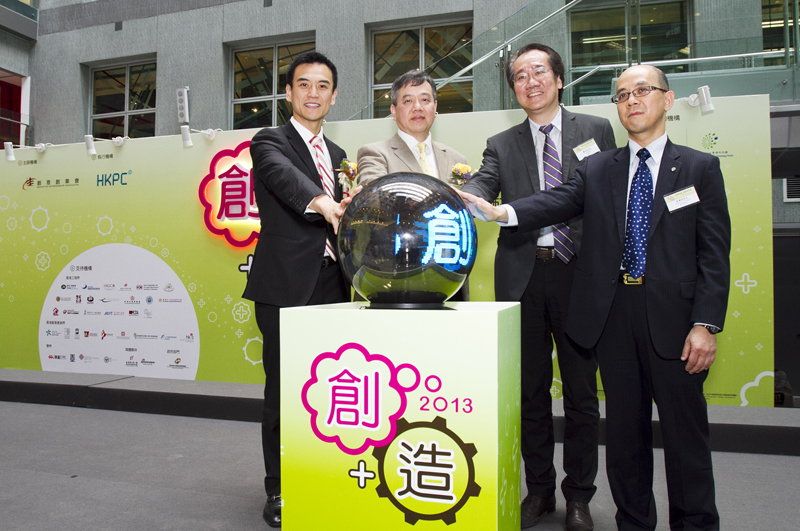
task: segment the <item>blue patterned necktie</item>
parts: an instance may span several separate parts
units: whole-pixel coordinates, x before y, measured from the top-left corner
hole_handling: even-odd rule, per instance
[[[628,202],[624,249],[622,265],[629,275],[636,278],[643,276],[646,268],[647,241],[649,230],[649,226],[653,203],[653,184],[652,175],[645,161],[651,156],[647,149],[643,148],[636,153],[639,158],[638,167],[632,181]]]
[[[562,168],[556,146],[549,134],[553,128],[553,123],[540,127],[540,131],[545,135],[545,144],[543,150],[543,170],[544,174],[545,190],[549,190],[562,184]],[[559,259],[567,264],[575,254],[574,248],[574,244],[570,236],[570,228],[564,223],[553,225],[554,249]]]

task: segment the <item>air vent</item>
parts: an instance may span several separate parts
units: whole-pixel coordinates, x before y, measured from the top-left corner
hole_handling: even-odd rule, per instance
[[[786,178],[784,179],[783,202],[800,202],[800,176],[794,175],[796,176]]]

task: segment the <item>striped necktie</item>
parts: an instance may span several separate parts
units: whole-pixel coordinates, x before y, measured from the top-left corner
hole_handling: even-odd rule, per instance
[[[545,134],[545,144],[543,150],[543,170],[544,174],[545,190],[549,190],[562,184],[563,180],[561,163],[559,159],[559,154],[554,142],[549,134],[553,128],[553,123],[540,127],[540,131]],[[574,243],[570,236],[570,229],[566,223],[553,225],[554,249],[559,259],[567,264],[575,254]]]
[[[321,181],[322,188],[328,196],[335,200],[334,193],[335,186],[331,169],[329,167],[322,147],[323,139],[315,134],[309,141],[314,149],[316,167]],[[336,254],[330,238],[326,238],[324,255],[336,261]]]

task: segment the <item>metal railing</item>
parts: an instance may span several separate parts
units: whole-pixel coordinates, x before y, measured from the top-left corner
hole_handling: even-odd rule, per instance
[[[666,66],[697,64],[708,62],[717,62],[731,60],[743,60],[743,67],[754,67],[752,59],[763,58],[772,58],[783,57],[787,54],[783,51],[772,51],[770,52],[757,52],[693,58],[649,61],[645,61],[641,63],[659,67]],[[618,63],[598,65],[592,68],[587,72],[564,86],[565,91],[600,71],[624,69],[636,63],[625,63]],[[580,72],[583,68],[572,68],[570,72]],[[789,52],[795,52],[794,48],[790,48]]]

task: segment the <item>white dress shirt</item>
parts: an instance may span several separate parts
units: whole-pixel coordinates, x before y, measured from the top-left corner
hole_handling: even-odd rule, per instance
[[[425,146],[425,151],[426,161],[433,177],[439,178],[436,160],[432,145],[432,137],[429,133],[424,142]],[[405,143],[422,167],[419,150],[417,146],[420,142],[414,137],[403,131],[398,129],[397,134]]]

